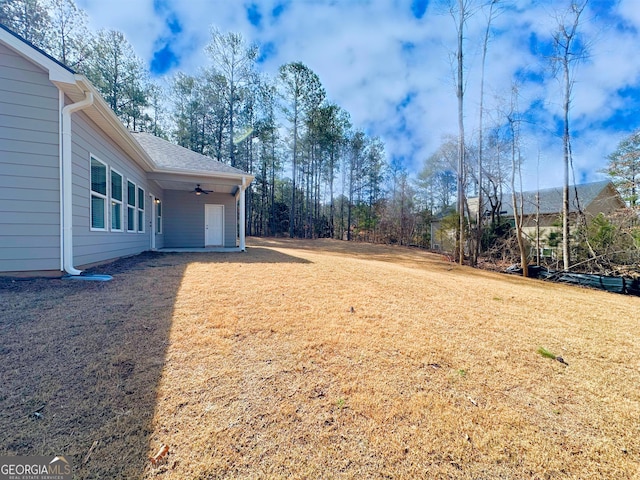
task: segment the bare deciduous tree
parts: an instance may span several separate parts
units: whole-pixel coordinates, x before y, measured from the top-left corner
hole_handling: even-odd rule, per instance
[[[499,2],[499,0],[490,0],[485,33],[483,43],[481,67],[480,88],[479,123],[478,154],[477,174],[478,192],[478,206],[476,216],[476,235],[474,249],[471,261],[474,266],[477,262],[481,245],[484,209],[483,204],[483,188],[482,184],[483,180],[484,142],[484,96],[485,76],[486,58],[491,31],[491,27],[495,12],[494,8]]]
[[[565,271],[569,270],[570,266],[569,195],[569,172],[572,161],[569,115],[571,104],[571,97],[574,81],[572,67],[575,63],[585,58],[586,50],[584,43],[579,42],[578,33],[581,16],[588,4],[588,0],[571,0],[569,8],[563,13],[556,16],[557,29],[553,34],[553,42],[555,53],[552,59],[556,71],[556,75],[561,76],[563,91],[563,163],[564,169],[562,226],[563,238],[563,266]]]
[[[610,176],[623,198],[631,208],[636,209],[640,206],[639,198],[640,190],[640,131],[637,131],[632,134],[620,142],[618,146],[614,152],[608,156],[609,161],[605,172]]]
[[[523,212],[524,202],[522,191],[521,163],[520,144],[520,121],[518,109],[518,91],[517,86],[513,85],[512,90],[509,112],[507,114],[507,119],[509,127],[511,140],[511,161],[512,165],[511,176],[512,205],[516,230],[516,238],[520,255],[521,264],[523,276],[528,276],[528,257],[522,228],[523,224],[524,210]],[[519,185],[516,185],[516,176],[518,177]]]
[[[456,94],[458,102],[458,130],[459,134],[458,143],[457,184],[457,209],[459,216],[459,221],[457,251],[458,260],[460,264],[464,264],[464,256],[465,248],[464,241],[465,219],[465,178],[464,174],[465,168],[465,140],[464,117],[464,30],[467,18],[469,14],[469,0],[458,0],[457,5],[457,12],[452,8],[452,15],[457,21],[456,27],[457,31],[456,72]]]

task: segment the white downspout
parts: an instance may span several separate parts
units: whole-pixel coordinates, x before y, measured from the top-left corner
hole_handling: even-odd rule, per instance
[[[60,218],[59,231],[60,243],[59,247],[60,251],[59,255],[60,267],[60,271],[64,271],[64,237],[63,220],[64,216],[63,207],[64,203],[63,194],[62,161],[63,157],[62,136],[62,111],[64,107],[65,97],[63,90],[59,90],[59,150],[58,154],[59,158],[59,200]]]
[[[61,171],[62,185],[62,241],[63,265],[64,271],[71,275],[80,275],[81,271],[74,268],[73,253],[73,222],[72,189],[72,161],[71,114],[92,105],[94,100],[92,92],[86,92],[84,100],[65,106],[62,110],[61,118],[62,124],[62,156],[61,163],[62,167]]]
[[[246,178],[242,176],[242,184],[240,187],[240,207],[239,205],[240,213],[239,217],[240,229],[239,233],[240,239],[240,251],[246,251],[245,241],[246,229],[245,197],[246,183]]]

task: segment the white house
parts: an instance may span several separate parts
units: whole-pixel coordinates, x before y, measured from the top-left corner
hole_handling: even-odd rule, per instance
[[[215,247],[236,250],[245,250],[245,191],[253,179],[252,175],[147,134],[132,133],[122,124],[87,78],[74,72],[0,24],[0,272],[59,271],[78,276],[85,265],[160,248]]]
[[[561,233],[563,202],[563,187],[558,187],[522,192],[522,205],[520,213],[523,217],[523,232],[531,239],[536,239],[539,234],[541,245],[546,246],[549,236],[552,232]],[[569,186],[569,219],[571,226],[575,224],[578,212],[582,212],[589,220],[600,214],[609,215],[626,207],[625,203],[611,181],[601,181]],[[500,207],[500,216],[513,222],[514,216],[511,194],[507,192],[501,200]],[[478,203],[478,196],[468,199],[469,209],[473,219],[477,215]],[[484,212],[488,212],[488,202],[485,198]],[[518,202],[520,202],[520,194],[518,194]]]

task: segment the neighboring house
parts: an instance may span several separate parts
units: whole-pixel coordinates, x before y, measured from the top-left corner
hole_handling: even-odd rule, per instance
[[[444,214],[440,214],[432,219],[430,223],[430,246],[431,250],[445,252],[453,252],[456,247],[456,230],[450,229],[443,227],[443,220],[446,216]]]
[[[560,233],[562,221],[562,199],[563,187],[558,187],[533,191],[522,192],[523,233],[534,243],[539,237],[541,248],[548,247],[549,234]],[[618,210],[625,208],[625,203],[611,181],[600,181],[574,186],[569,186],[570,213],[570,222],[575,225],[578,212],[582,211],[588,220],[600,214],[608,215]],[[500,216],[504,219],[513,221],[514,217],[511,193],[505,193],[502,198]],[[478,197],[468,199],[469,209],[473,219],[477,214]],[[485,199],[485,217],[488,213],[487,207],[488,203]],[[518,206],[520,201],[520,196],[518,195]]]
[[[245,250],[245,191],[253,179],[252,175],[147,134],[133,134],[126,129],[90,82],[0,24],[0,272],[61,271],[77,276],[82,266],[159,248],[214,247]]]

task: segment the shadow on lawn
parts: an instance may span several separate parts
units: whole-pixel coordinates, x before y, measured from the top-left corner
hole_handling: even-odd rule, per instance
[[[141,478],[148,466],[148,453],[160,447],[152,442],[154,413],[168,345],[174,306],[188,263],[311,263],[306,260],[265,248],[254,247],[245,253],[190,253],[178,254],[146,253],[90,269],[87,273],[105,273],[115,276],[111,282],[78,282],[59,279],[19,279],[0,278],[0,357],[3,363],[0,378],[0,455],[63,455],[73,460],[74,478],[90,479],[107,478]]]
[[[144,254],[92,269],[96,272],[114,274],[112,282],[76,282],[60,279],[0,280],[0,315],[2,372],[0,376],[0,455],[63,455],[72,460],[75,479],[141,478],[148,463],[149,449],[158,447],[150,444],[157,389],[162,375],[175,301],[186,266],[182,261],[167,262],[163,257],[153,254]]]

